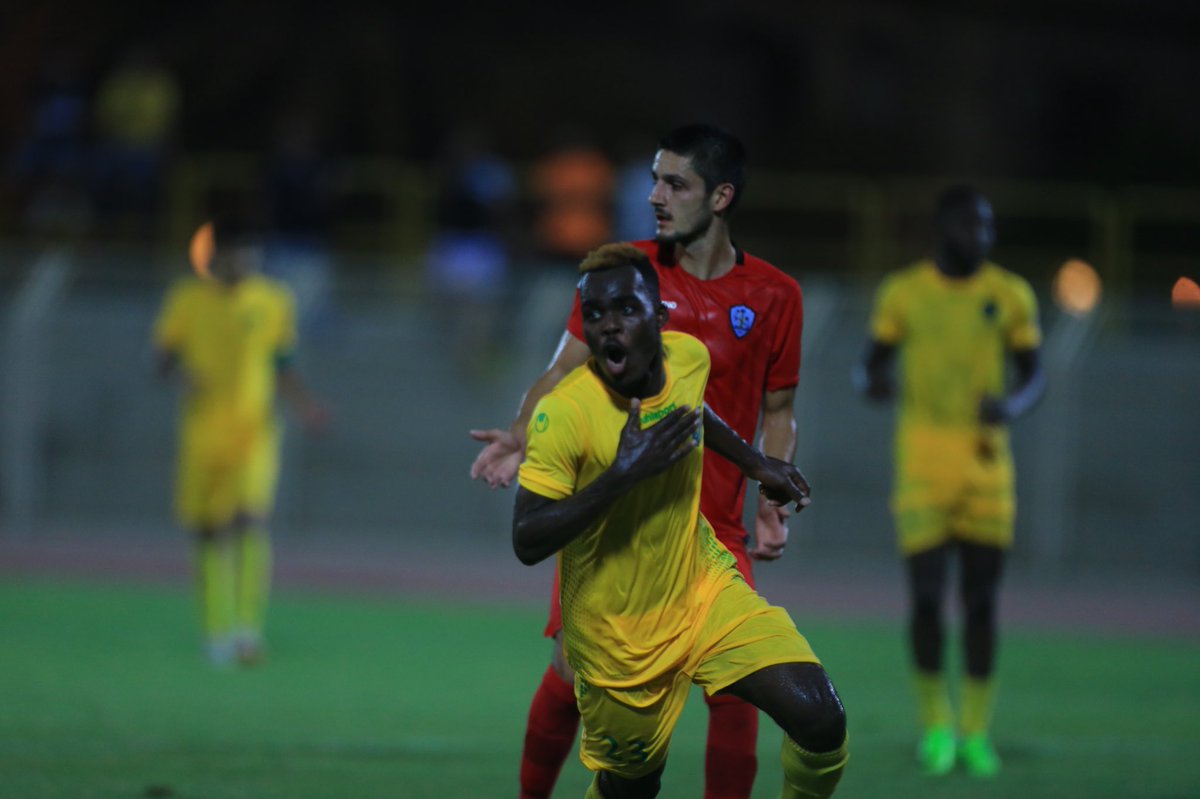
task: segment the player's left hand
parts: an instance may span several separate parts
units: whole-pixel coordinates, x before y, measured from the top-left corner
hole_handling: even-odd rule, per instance
[[[747,552],[752,559],[765,561],[776,560],[782,555],[788,539],[787,521],[791,514],[790,506],[786,504],[774,504],[760,491],[755,527],[755,546]]]
[[[763,462],[754,475],[748,475],[759,482],[759,491],[771,504],[779,506],[794,502],[798,512],[810,503],[811,486],[796,466],[788,462],[765,455]]]

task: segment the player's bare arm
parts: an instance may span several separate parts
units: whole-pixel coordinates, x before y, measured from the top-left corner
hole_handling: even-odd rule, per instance
[[[733,463],[747,477],[760,483],[760,488],[769,500],[780,504],[795,502],[798,510],[810,504],[808,481],[793,464],[764,454],[747,443],[718,416],[705,406],[704,415],[705,446]]]
[[[1015,378],[1013,389],[1004,398],[984,397],[980,404],[980,420],[986,424],[1003,424],[1018,418],[1030,410],[1044,395],[1046,384],[1044,372],[1041,367],[1038,348],[1013,351]]]
[[[515,501],[513,527],[513,546],[518,558],[527,565],[532,565],[555,553],[584,531],[618,498],[628,491],[631,486],[663,471],[695,449],[697,432],[701,423],[701,414],[685,407],[677,408],[657,423],[643,430],[640,421],[640,402],[635,399],[631,401],[629,417],[621,433],[618,449],[613,464],[594,481],[577,493],[560,500],[554,500],[520,487]]]
[[[763,394],[762,424],[760,448],[764,454],[790,463],[795,455],[796,423],[794,411],[795,388],[769,392]],[[788,539],[787,519],[791,516],[790,505],[773,503],[760,491],[755,523],[755,544],[748,552],[749,556],[757,560],[776,560],[782,555]]]
[[[526,430],[536,404],[568,374],[586,361],[590,354],[586,345],[565,331],[548,369],[533,383],[523,398],[516,418],[507,430],[496,428],[470,430],[471,438],[486,443],[470,468],[471,479],[483,479],[490,488],[508,487],[515,478],[524,454]]]
[[[295,368],[290,366],[283,366],[277,373],[279,393],[299,419],[305,429],[314,432],[322,432],[329,426],[330,414],[327,408],[315,398]]]
[[[876,340],[871,342],[863,362],[853,373],[854,386],[869,399],[876,401],[888,401],[895,397],[896,389],[893,368],[896,350],[894,346]]]

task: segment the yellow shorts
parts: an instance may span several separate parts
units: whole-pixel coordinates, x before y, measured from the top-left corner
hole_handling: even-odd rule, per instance
[[[692,682],[701,686],[710,695],[767,666],[796,662],[820,663],[808,643],[798,631],[786,610],[770,605],[739,578],[720,591],[703,623],[697,646],[681,666],[634,688],[607,688],[593,684],[576,674],[575,692],[584,725],[579,758],[592,771],[606,770],[626,778],[638,778],[654,771],[665,763],[672,732],[686,701]]]
[[[898,545],[903,554],[910,556],[955,539],[1007,549],[1012,543],[1016,506],[1013,463],[1007,437],[1001,433],[964,433],[960,431],[936,431],[925,428],[899,431],[896,450],[896,480],[892,500],[892,508],[898,535]]]
[[[279,468],[280,433],[277,425],[270,424],[232,436],[228,430],[214,430],[212,426],[185,420],[182,427],[176,479],[176,511],[182,525],[194,529],[229,525],[239,513],[265,517],[272,511]]]

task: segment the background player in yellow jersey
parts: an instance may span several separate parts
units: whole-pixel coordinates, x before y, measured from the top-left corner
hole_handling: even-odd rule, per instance
[[[590,799],[657,796],[672,731],[693,681],[709,693],[728,692],[762,709],[783,727],[784,798],[831,796],[846,760],[845,714],[831,681],[785,611],[767,604],[740,576],[734,558],[699,512],[703,447],[708,446],[735,464],[775,501],[807,504],[807,483],[794,466],[753,449],[702,403],[710,364],[705,345],[685,333],[661,332],[668,313],[660,298],[657,273],[642,249],[613,243],[596,250],[581,264],[580,298],[584,335],[592,358],[562,379],[537,405],[530,423],[514,511],[513,536],[516,555],[528,565],[559,552],[565,653],[576,676],[575,692],[584,726],[580,757],[598,775],[588,792]]]
[[[993,776],[1001,766],[987,735],[994,690],[992,679],[997,635],[997,594],[1005,552],[1012,543],[1015,506],[1013,466],[1005,424],[1028,411],[1045,390],[1038,352],[1041,338],[1035,295],[1024,279],[986,260],[994,241],[993,211],[987,199],[971,187],[961,186],[944,191],[937,204],[935,256],[889,276],[879,289],[871,322],[872,342],[856,382],[869,398],[889,401],[896,392],[891,369],[898,351],[900,358],[900,403],[895,442],[895,481],[892,505],[901,551],[906,558],[911,596],[910,640],[915,666],[917,699],[924,731],[917,754],[924,768],[933,775],[952,770],[957,754],[972,775]],[[960,694],[958,728],[964,738],[958,743],[943,664],[943,598],[951,552],[958,554],[964,621],[965,676]],[[1006,359],[1010,353],[1016,369],[1012,388],[1006,392]]]
[[[283,284],[256,274],[261,249],[256,238],[236,221],[223,219],[214,222],[214,252],[210,266],[211,279],[185,278],[170,289],[154,329],[158,371],[164,376],[178,375],[184,386],[176,483],[176,511],[182,523],[195,533],[199,593],[208,657],[216,664],[254,664],[262,655],[262,631],[271,573],[271,551],[266,524],[274,499],[281,434],[274,407],[277,386],[308,428],[322,428],[328,419],[325,409],[313,400],[293,366],[296,332],[292,295]]]

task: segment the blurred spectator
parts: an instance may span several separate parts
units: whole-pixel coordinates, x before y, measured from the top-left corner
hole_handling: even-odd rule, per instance
[[[605,153],[580,135],[574,132],[560,135],[560,143],[543,156],[534,168],[532,185],[535,204],[535,231],[540,255],[555,260],[578,261],[591,250],[609,241],[612,235],[612,207],[614,187],[613,167]]]
[[[167,161],[180,112],[181,92],[178,81],[152,48],[145,46],[131,49],[121,62],[102,82],[96,98],[96,119],[100,137],[95,176],[98,209],[111,227],[110,232],[145,236],[151,233],[160,208]]]
[[[511,259],[508,233],[517,186],[512,168],[491,150],[487,134],[478,128],[464,127],[450,136],[438,179],[436,218],[437,229],[426,256],[426,283],[435,299],[438,319],[447,324],[446,333],[460,362],[475,371],[492,363],[492,349],[500,294],[508,288]]]
[[[29,128],[17,148],[10,167],[19,205],[23,207],[23,220],[30,232],[40,235],[74,236],[86,232],[92,221],[92,208],[86,193],[86,180],[88,157],[88,94],[81,72],[78,54],[70,50],[62,49],[50,53],[34,90]]]
[[[332,314],[331,301],[334,261],[331,251],[331,230],[335,213],[332,187],[333,167],[324,149],[317,123],[311,113],[299,111],[285,115],[278,127],[272,152],[269,156],[264,179],[265,200],[269,231],[266,242],[265,271],[287,282],[295,295],[300,328],[306,333],[317,332],[329,323]]]

